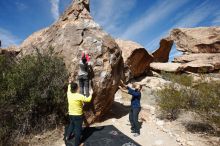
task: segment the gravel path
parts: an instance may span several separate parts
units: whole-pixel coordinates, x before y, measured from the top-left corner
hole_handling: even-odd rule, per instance
[[[156,117],[156,113],[155,106],[156,108],[155,100],[156,98],[152,94],[152,90],[145,88],[142,94],[142,110],[139,117],[139,121],[142,123],[141,132],[140,136],[134,137],[132,133],[130,133],[130,125],[128,119],[129,106],[130,102],[129,96],[119,93],[115,99],[117,101],[113,105],[112,109],[104,121],[100,123],[96,123],[91,126],[98,126],[113,125],[117,128],[123,133],[138,143],[143,146],[219,146],[220,141],[220,137],[211,137],[207,135],[201,134],[193,134],[186,130],[182,123],[191,120],[190,114],[183,115],[182,117],[177,120],[172,122],[166,121],[161,120]],[[41,136],[41,143],[36,143],[31,145],[45,145],[61,146],[65,146],[63,139],[63,128],[54,132],[54,134],[49,133]]]

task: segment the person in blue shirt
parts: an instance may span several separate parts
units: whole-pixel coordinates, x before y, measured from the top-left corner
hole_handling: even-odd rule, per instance
[[[140,101],[141,99],[141,92],[142,86],[137,84],[134,84],[134,89],[133,89],[130,87],[124,84],[122,80],[121,83],[122,86],[119,86],[120,90],[128,94],[132,95],[131,104],[131,106],[129,114],[129,119],[131,126],[131,133],[134,133],[135,138],[136,137],[140,135],[140,128],[138,120],[138,116],[141,109]]]

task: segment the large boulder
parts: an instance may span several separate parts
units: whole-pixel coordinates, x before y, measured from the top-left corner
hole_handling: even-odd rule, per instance
[[[195,53],[193,54],[187,54],[174,58],[174,61],[172,62],[166,63],[162,63],[154,62],[150,64],[151,69],[156,71],[175,72],[192,72],[196,73],[200,72],[204,72],[208,73],[218,71],[216,70],[220,70],[220,53]]]
[[[20,53],[20,49],[19,49],[15,46],[11,46],[7,48],[0,48],[0,55],[5,55],[11,57],[15,57]]]
[[[141,76],[146,71],[150,69],[150,64],[153,60],[153,56],[147,52],[147,50],[142,46],[141,45],[131,41],[121,40],[122,39],[117,39],[116,41],[122,51],[122,55],[125,63],[125,76],[127,81],[132,78]]]
[[[59,20],[49,27],[39,31],[35,33],[26,39],[19,47],[21,50],[20,56],[35,53],[37,48],[42,52],[46,50],[51,47],[54,48],[54,52],[59,55],[63,57],[67,68],[72,75],[77,79],[77,73],[79,68],[78,64],[81,57],[82,49],[87,51],[91,55],[92,67],[94,72],[93,83],[93,100],[91,104],[88,109],[86,109],[85,115],[89,123],[100,119],[110,108],[114,100],[114,95],[118,88],[119,81],[123,73],[123,61],[121,51],[114,39],[105,32],[102,29],[98,24],[94,22],[90,14],[89,0],[74,0],[70,6],[59,19]]]
[[[168,62],[169,58],[169,55],[173,45],[173,40],[172,40],[168,37],[169,38],[165,38],[161,39],[160,43],[160,47],[154,52],[152,54],[154,58],[154,62]]]
[[[175,57],[173,62],[186,63],[198,60],[202,60],[200,61],[204,60],[212,62],[213,61],[217,61],[215,62],[219,61],[220,53],[197,53],[199,54],[195,53],[193,54],[184,54],[180,56],[176,57]]]
[[[161,89],[165,86],[171,83],[170,81],[166,81],[165,79],[158,77],[152,77],[148,76],[144,78],[143,77],[140,81],[136,81],[137,84],[140,84],[153,90],[157,90]]]
[[[170,34],[166,39],[162,39],[160,43],[160,48],[156,51],[153,53],[154,57],[154,62],[166,62],[170,51],[170,49],[172,46],[172,40],[176,45],[177,50],[183,52],[183,55],[174,58],[174,63],[181,63],[181,67],[180,65],[177,70],[179,71],[200,72],[208,72],[206,73],[218,71],[220,68],[220,27],[199,27],[197,28],[181,28],[173,29]],[[163,70],[165,71],[172,66],[174,66],[174,64],[170,64],[166,66],[164,65],[166,64],[152,64],[151,67],[155,70]]]
[[[220,53],[220,27],[200,27],[196,28],[183,28],[173,29],[171,32],[170,36],[172,40],[176,43],[177,50],[184,52],[197,53]]]
[[[183,71],[186,72],[201,73],[206,73],[213,72],[215,69],[216,68],[212,65],[208,63],[203,63],[195,61],[193,62],[191,62],[183,64],[183,65],[178,69]]]
[[[201,53],[195,54],[195,53],[193,54],[187,54],[174,58],[174,62],[181,63],[183,63],[181,70],[189,71],[194,72],[201,72],[199,71],[206,72],[212,72],[220,69],[220,53]]]
[[[151,69],[157,71],[173,72],[176,73],[174,72],[179,72],[180,71],[181,63],[170,63],[172,62],[166,63],[162,63],[154,62],[150,64]]]

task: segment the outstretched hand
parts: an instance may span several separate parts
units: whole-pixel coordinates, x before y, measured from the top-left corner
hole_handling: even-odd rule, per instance
[[[72,83],[72,77],[70,77],[68,81],[69,84]]]
[[[93,93],[93,89],[90,89],[89,93],[90,95],[91,97]]]
[[[73,82],[74,75],[75,74],[71,73],[68,80],[69,84]]]
[[[129,92],[120,86],[119,87],[122,92],[128,93]]]
[[[123,89],[120,85],[119,88],[120,89],[122,90]]]
[[[124,88],[125,86],[125,85],[123,81],[121,79],[120,81],[120,86],[121,84]]]
[[[121,79],[120,81],[120,85],[123,87],[127,88],[128,86],[124,84],[124,83]]]

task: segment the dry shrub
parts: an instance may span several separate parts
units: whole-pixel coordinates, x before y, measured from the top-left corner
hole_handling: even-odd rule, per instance
[[[163,89],[157,92],[157,94],[160,98],[159,99],[158,104],[163,112],[164,114],[168,115],[168,117],[172,119],[176,119],[178,116],[179,111],[182,109],[196,112],[197,113],[206,121],[214,126],[218,128],[220,127],[220,91],[219,89],[220,85],[220,81],[216,81],[210,80],[207,82],[204,80],[193,81],[192,77],[187,76],[189,75],[183,75],[167,74],[166,73],[165,78],[171,80],[173,83],[169,85],[164,87]]]
[[[53,49],[49,49],[49,51],[44,53],[39,53],[38,49],[35,50],[37,51],[36,55],[29,55],[24,57],[18,61],[14,62],[8,63],[9,58],[4,56],[0,56],[0,68],[6,68],[3,70],[1,70],[0,78],[1,82],[0,89],[1,89],[0,96],[0,138],[1,144],[13,144],[13,140],[17,137],[23,136],[27,134],[40,132],[46,129],[52,128],[61,122],[64,118],[66,111],[66,93],[64,89],[68,74],[64,63],[62,58],[58,57],[53,53]]]

